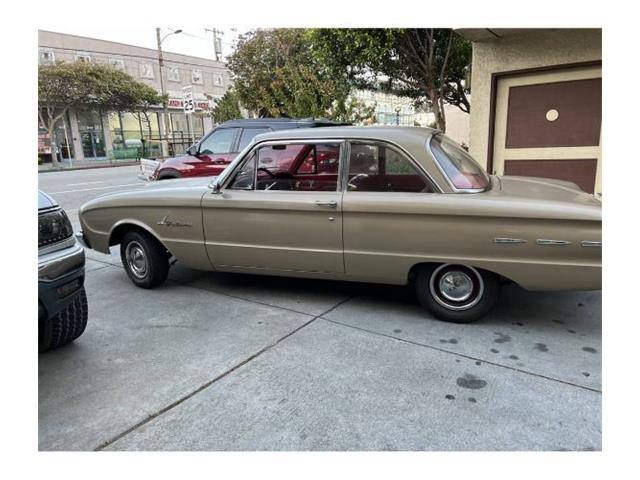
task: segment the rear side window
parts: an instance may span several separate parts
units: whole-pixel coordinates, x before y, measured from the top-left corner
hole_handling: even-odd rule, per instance
[[[238,150],[241,151],[252,141],[255,136],[264,133],[270,132],[272,130],[268,128],[244,128],[241,135]]]
[[[440,166],[451,183],[456,189],[465,190],[486,190],[490,185],[490,181],[488,176],[482,168],[466,151],[453,141],[447,137],[441,134],[437,134],[431,139],[430,146],[433,155]]]
[[[351,191],[380,192],[386,191],[391,192],[431,192],[432,190],[422,174],[404,154],[389,146],[381,143],[352,142],[351,149],[347,189]]]

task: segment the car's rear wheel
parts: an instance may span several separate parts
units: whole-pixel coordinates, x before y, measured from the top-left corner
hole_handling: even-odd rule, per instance
[[[423,306],[441,320],[458,323],[469,323],[482,317],[495,305],[498,299],[500,286],[498,277],[493,273],[462,265],[444,264],[425,266],[421,267],[416,274],[415,285],[418,299]]]
[[[160,285],[167,279],[169,268],[169,254],[162,244],[149,234],[137,231],[130,231],[125,234],[122,239],[120,249],[122,262],[126,272],[129,277],[134,284],[142,288],[152,288]]]
[[[83,287],[72,303],[65,309],[49,319],[44,318],[39,321],[39,351],[41,352],[63,346],[70,343],[82,335],[86,328],[88,316],[88,307],[86,293]]]

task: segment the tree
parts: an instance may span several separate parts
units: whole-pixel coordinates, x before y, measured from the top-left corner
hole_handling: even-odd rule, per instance
[[[399,95],[413,98],[416,104],[427,106],[433,111],[438,128],[446,132],[445,103],[454,105],[469,114],[470,108],[468,97],[469,87],[464,80],[471,62],[471,44],[450,29],[314,29],[311,33],[314,55],[327,64],[329,69],[344,74],[352,86],[359,88],[378,89]]]
[[[146,111],[153,106],[159,105],[166,100],[151,87],[135,80],[130,76],[109,66],[80,62],[76,63],[60,63],[40,66],[38,74],[38,111],[39,119],[50,136],[52,144],[52,160],[54,165],[59,165],[56,157],[55,128],[59,120],[63,118],[70,109],[82,109],[98,111]]]
[[[300,29],[253,30],[240,38],[235,51],[228,59],[228,66],[234,77],[235,91],[242,106],[257,113],[261,117],[325,117],[333,119],[350,120],[358,116],[364,108],[348,100],[351,87],[345,75],[336,75],[331,65],[327,64],[313,54],[311,39],[308,30]]]
[[[214,100],[214,106],[211,113],[215,123],[222,123],[229,120],[237,119],[242,117],[242,113],[240,109],[238,95],[233,87],[230,87],[225,93],[222,98]]]

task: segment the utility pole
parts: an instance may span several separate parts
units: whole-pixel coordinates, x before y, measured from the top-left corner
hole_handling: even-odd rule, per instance
[[[160,28],[156,28],[157,44],[158,53],[159,69],[160,84],[161,88],[161,93],[163,97],[163,108],[164,130],[165,136],[168,143],[170,129],[170,124],[168,114],[167,102],[164,98],[165,94],[166,94],[164,85],[163,72],[163,60],[161,44],[162,43],[161,36]],[[166,143],[162,142],[162,152],[163,156],[168,155],[168,149],[165,148]]]
[[[158,51],[159,71],[161,93],[163,97],[166,95],[164,84],[163,71],[163,66],[164,64],[162,50],[162,43],[168,36],[181,33],[182,29],[175,30],[167,34],[163,37],[161,37],[161,29],[156,27],[157,47]],[[167,145],[168,147],[168,142],[170,130],[170,124],[166,99],[163,103],[163,108],[164,126],[165,136],[167,140]],[[165,152],[165,145],[163,142],[163,155],[168,155],[168,151]]]
[[[216,28],[211,29],[205,28],[205,32],[208,32],[212,33],[213,37],[214,59],[221,62],[222,54],[221,36],[224,35],[224,32],[216,29]]]

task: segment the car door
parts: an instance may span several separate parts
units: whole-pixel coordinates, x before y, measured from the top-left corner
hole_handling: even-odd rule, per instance
[[[198,169],[197,176],[207,175],[210,170],[212,175],[219,173],[221,167],[230,163],[236,156],[238,152],[235,147],[240,128],[229,127],[216,129],[201,142],[198,147],[197,161],[192,162],[194,168]]]
[[[414,259],[426,257],[434,244],[434,239],[442,238],[441,224],[429,214],[430,204],[440,196],[433,184],[410,156],[390,144],[379,141],[360,140],[349,142],[349,155],[343,200],[343,226],[345,274],[353,279],[391,283],[403,283]]]
[[[276,272],[289,271],[335,274],[343,272],[342,211],[339,172],[326,172],[317,167],[319,149],[323,152],[323,164],[327,162],[326,157],[333,155],[338,162],[344,151],[343,141],[304,141],[265,142],[256,146],[227,178],[218,193],[205,194],[202,200],[206,247],[212,263],[217,270],[263,270]]]

